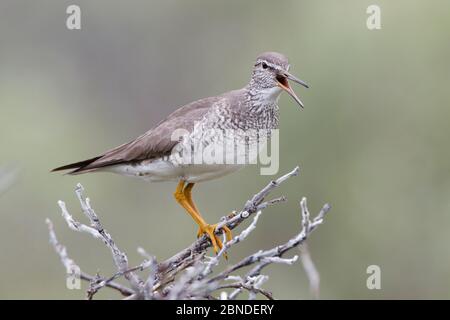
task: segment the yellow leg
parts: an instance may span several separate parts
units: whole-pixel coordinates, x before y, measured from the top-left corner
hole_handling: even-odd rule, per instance
[[[192,188],[194,184],[188,184],[185,188],[185,181],[180,181],[177,186],[176,190],[174,194],[175,198],[180,205],[189,213],[194,220],[199,226],[201,234],[206,233],[210,239],[215,253],[217,253],[223,245],[220,239],[215,234],[216,225],[208,225],[205,221],[201,216],[192,200],[191,193]],[[229,236],[227,232],[228,231],[224,230],[227,234],[227,238],[230,237],[231,239],[231,232]],[[230,230],[227,228],[229,233]]]
[[[194,186],[194,183],[188,183],[184,189],[184,194],[186,199],[191,207],[198,213],[199,213],[199,211],[196,206],[192,199],[192,190]],[[225,226],[221,228],[225,233],[227,241],[230,241],[232,238],[232,234],[230,229],[226,226]],[[200,237],[204,232],[201,227],[200,227],[197,234],[197,237]],[[217,225],[218,224],[214,224],[214,230]]]

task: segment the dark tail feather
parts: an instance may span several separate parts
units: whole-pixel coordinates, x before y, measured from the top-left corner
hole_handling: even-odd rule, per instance
[[[68,173],[71,174],[81,173],[82,169],[100,158],[102,157],[100,156],[98,156],[90,159],[74,163],[55,168],[56,169],[52,169],[51,172],[62,171],[71,169],[75,169],[72,171]]]

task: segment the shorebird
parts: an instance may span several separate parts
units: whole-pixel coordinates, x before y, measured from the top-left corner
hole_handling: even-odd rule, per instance
[[[176,200],[192,217],[199,227],[198,237],[204,234],[208,236],[216,253],[224,246],[217,234],[216,225],[210,225],[203,219],[192,198],[192,189],[196,183],[221,177],[242,168],[243,164],[229,163],[213,163],[181,162],[179,155],[186,151],[198,152],[191,146],[199,144],[204,147],[217,143],[217,132],[225,130],[233,130],[240,133],[232,140],[239,145],[250,144],[257,144],[259,139],[254,136],[243,137],[242,133],[264,130],[270,132],[279,126],[279,111],[278,102],[281,92],[286,91],[303,109],[303,104],[289,85],[289,80],[308,88],[307,84],[289,73],[289,60],[282,54],[274,52],[265,52],[258,56],[254,65],[250,81],[244,88],[195,101],[181,107],[148,131],[134,140],[119,146],[93,158],[55,168],[51,171],[72,170],[67,173],[73,175],[91,172],[106,171],[131,176],[141,177],[151,182],[160,181],[178,181],[174,196]],[[223,227],[227,240],[231,240],[231,232],[228,227]],[[175,139],[173,133],[183,129],[184,135]],[[195,130],[199,128],[207,130]]]

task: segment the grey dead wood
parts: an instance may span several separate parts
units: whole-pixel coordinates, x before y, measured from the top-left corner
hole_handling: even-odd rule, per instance
[[[229,241],[224,241],[224,247],[214,256],[208,256],[207,251],[212,245],[207,237],[203,236],[176,254],[158,263],[156,258],[139,247],[138,251],[145,260],[130,268],[126,253],[121,250],[108,232],[104,228],[98,216],[91,206],[89,199],[85,197],[83,188],[79,183],[75,191],[83,213],[88,218],[89,226],[74,219],[62,201],[58,202],[63,217],[70,228],[75,231],[89,234],[104,243],[111,253],[117,272],[108,277],[97,275],[93,276],[80,270],[79,278],[90,283],[85,297],[92,299],[98,291],[108,288],[118,291],[126,299],[236,299],[244,292],[248,293],[248,299],[254,299],[259,295],[268,299],[274,299],[273,294],[262,287],[270,278],[262,273],[263,269],[272,264],[294,265],[300,256],[284,257],[293,248],[301,248],[300,258],[311,286],[310,290],[316,298],[318,293],[319,274],[305,248],[306,241],[310,235],[323,221],[330,208],[328,204],[324,205],[317,215],[311,220],[305,197],[300,200],[301,219],[299,221],[300,231],[284,243],[266,250],[259,250],[223,270],[216,270],[227,253],[257,230],[258,222],[264,210],[270,206],[279,204],[286,200],[284,196],[266,200],[269,194],[290,178],[298,175],[299,170],[297,166],[294,170],[269,183],[264,188],[249,199],[242,210],[222,218],[217,227],[218,234],[223,226],[227,226],[232,230],[247,221],[251,221],[241,232]],[[76,264],[69,256],[65,247],[58,242],[52,222],[47,219],[51,244],[58,255],[64,267],[68,270]],[[128,285],[119,284],[116,280],[124,278]],[[246,273],[242,275],[243,268],[251,268]]]

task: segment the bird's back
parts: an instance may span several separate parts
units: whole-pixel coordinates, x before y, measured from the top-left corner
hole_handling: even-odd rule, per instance
[[[204,98],[190,103],[179,108],[157,124],[156,126],[137,138],[129,142],[107,151],[100,155],[92,158],[53,169],[52,171],[66,170],[71,169],[70,174],[77,174],[94,171],[100,169],[110,166],[159,158],[169,155],[174,147],[178,144],[178,141],[173,139],[173,134],[177,129],[181,129],[191,133],[195,124],[203,121],[207,122],[211,113],[219,107],[236,109],[243,107],[236,105],[243,93],[243,89],[233,91],[217,96]]]

